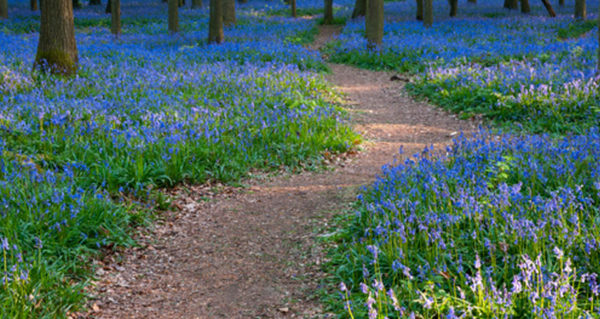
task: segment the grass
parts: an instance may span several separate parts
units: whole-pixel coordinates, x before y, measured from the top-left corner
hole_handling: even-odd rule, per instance
[[[576,21],[568,25],[557,30],[558,37],[561,39],[571,39],[578,38],[598,27],[597,21],[593,20],[588,20],[582,21],[577,19]]]
[[[0,199],[4,209],[0,219],[0,262],[2,285],[0,289],[0,317],[21,318],[62,318],[82,309],[86,296],[84,288],[94,272],[88,261],[101,253],[103,247],[135,245],[130,236],[132,227],[150,222],[153,211],[168,206],[168,198],[154,190],[182,182],[201,183],[211,180],[232,183],[246,176],[250,170],[270,171],[320,168],[323,155],[347,151],[360,142],[360,137],[349,128],[345,111],[336,104],[338,96],[320,74],[325,65],[319,55],[303,47],[314,39],[317,30],[314,21],[276,17],[254,17],[241,11],[238,26],[226,29],[226,42],[220,45],[205,44],[207,12],[200,9],[181,16],[182,36],[168,36],[164,19],[146,18],[124,20],[127,30],[118,40],[108,33],[106,18],[76,18],[80,68],[76,78],[60,78],[32,72],[28,62],[35,54],[37,38],[27,34],[35,28],[36,18],[16,18],[3,23],[0,36]],[[162,10],[159,2],[138,9],[156,17]]]

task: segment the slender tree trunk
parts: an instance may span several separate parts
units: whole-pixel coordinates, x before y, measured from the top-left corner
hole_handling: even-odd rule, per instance
[[[547,10],[547,11],[551,17],[556,17],[556,14],[552,6],[551,5],[548,0],[542,0],[542,2]]]
[[[108,0],[107,3],[106,7],[105,8],[105,12],[106,14],[110,14],[111,13],[112,5],[111,0]]]
[[[121,10],[120,1],[122,0],[111,0],[111,33],[117,36],[121,35]]]
[[[455,17],[457,15],[458,5],[458,0],[449,0],[450,8],[450,17]]]
[[[38,9],[38,0],[30,0],[30,7],[31,11],[37,11]]]
[[[600,47],[599,45],[598,52],[598,64],[597,68],[596,75],[600,75]],[[598,16],[598,36],[599,34],[598,40],[600,44],[600,13]]]
[[[431,27],[433,24],[433,0],[424,0],[424,23],[425,27]]]
[[[78,65],[78,53],[75,38],[74,22],[72,2],[69,0],[58,0],[52,1],[42,0],[40,4],[41,10],[40,29],[40,33],[36,57],[35,58],[34,67],[43,71],[48,71],[55,74],[71,75],[76,72]]]
[[[0,0],[0,19],[7,19],[8,17],[8,1],[6,0]]]
[[[235,0],[221,0],[223,3],[223,22],[224,26],[228,27],[236,25],[236,17],[235,4]]]
[[[296,2],[296,0],[290,0],[291,8],[291,16],[295,18],[297,17]]]
[[[238,2],[243,4],[249,2],[246,0],[238,0],[240,1]]]
[[[586,8],[586,4],[585,0],[575,0],[575,13],[574,15],[576,19],[580,19],[585,20],[587,15]]]
[[[519,6],[518,0],[505,0],[504,4],[504,8],[507,8],[511,10],[518,10]]]
[[[379,47],[382,43],[384,23],[384,0],[367,0],[367,6],[365,23],[366,31],[367,44],[369,48]]]
[[[521,12],[524,13],[530,13],[531,10],[529,0],[521,0]]]
[[[355,6],[353,11],[352,16],[353,19],[358,17],[365,16],[366,12],[366,8],[367,4],[366,5],[367,0],[356,0],[355,2]]]
[[[512,10],[517,10],[519,6],[518,1],[519,0],[504,0],[504,4],[503,7]]]
[[[328,25],[333,24],[334,20],[333,15],[333,0],[324,0],[324,15],[323,24]]]
[[[425,0],[416,0],[417,8],[416,18],[418,21],[422,21],[423,19],[423,1]]]
[[[210,0],[210,7],[209,28],[208,43],[221,43],[224,41],[223,18],[223,13],[222,0]]]
[[[185,6],[185,0],[178,0],[178,7],[181,7]]]
[[[192,9],[197,9],[202,7],[203,5],[202,0],[192,0]]]
[[[477,0],[468,0],[468,2],[476,4],[477,2]]]
[[[88,4],[91,5],[101,5],[101,0],[90,0]]]
[[[565,0],[559,0],[559,6],[564,6],[565,4]]]
[[[168,0],[168,29],[170,33],[177,33],[179,30],[178,3],[180,2],[177,0]]]
[[[74,9],[78,9],[82,7],[81,2],[80,4],[80,0],[72,0],[73,7]]]

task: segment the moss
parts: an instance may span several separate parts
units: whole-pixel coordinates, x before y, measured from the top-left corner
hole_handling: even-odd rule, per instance
[[[61,50],[50,50],[40,51],[38,50],[35,61],[35,67],[45,72],[49,72],[53,74],[67,75],[71,75],[75,73],[77,69],[77,63],[69,53]]]

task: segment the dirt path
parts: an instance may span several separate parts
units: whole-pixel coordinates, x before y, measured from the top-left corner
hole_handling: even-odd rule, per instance
[[[391,73],[373,72],[342,65],[331,65],[332,73],[326,77],[346,94],[356,128],[368,140],[362,151],[345,160],[334,163],[334,170],[279,176],[271,178],[257,176],[249,180],[246,188],[225,189],[213,195],[207,186],[184,186],[174,191],[179,211],[168,214],[166,221],[147,239],[148,245],[142,249],[133,249],[125,253],[121,261],[105,260],[105,271],[97,287],[98,299],[93,302],[93,318],[315,318],[325,317],[314,294],[323,275],[319,269],[323,254],[316,242],[318,234],[334,215],[346,210],[355,197],[358,186],[371,183],[382,165],[391,162],[402,145],[406,154],[418,152],[428,145],[448,142],[454,132],[472,130],[476,124],[459,120],[426,104],[417,102],[402,94],[402,82],[390,81]],[[336,32],[337,28],[322,28],[315,46],[321,46]]]

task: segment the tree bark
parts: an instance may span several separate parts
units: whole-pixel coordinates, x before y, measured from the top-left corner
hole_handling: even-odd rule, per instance
[[[468,0],[468,2],[476,4],[477,2],[477,0]]]
[[[384,0],[367,0],[367,6],[365,23],[367,44],[369,48],[375,48],[381,46],[382,42],[383,35],[384,21]]]
[[[105,8],[105,13],[107,14],[111,14],[112,5],[111,0],[108,0],[107,3],[107,4]]]
[[[424,0],[424,26],[427,27],[431,27],[433,24],[433,0]]]
[[[530,13],[531,10],[529,0],[521,0],[521,12],[524,13]]]
[[[249,1],[245,0],[239,0],[239,3],[243,3],[241,4],[246,3]]]
[[[30,0],[30,7],[31,11],[37,11],[38,9],[38,0]]]
[[[117,36],[121,35],[121,10],[120,1],[122,0],[111,0],[111,33]]]
[[[559,0],[559,6],[564,6],[565,5],[565,1],[563,0]]]
[[[179,25],[178,8],[179,0],[168,0],[168,29],[170,33],[177,33],[179,30]]]
[[[449,0],[450,8],[450,17],[455,17],[457,15],[458,5],[458,0]]]
[[[34,64],[34,68],[50,72],[54,74],[71,75],[76,72],[78,65],[78,53],[75,38],[74,22],[72,0],[58,0],[52,1],[42,0],[40,4],[41,11],[40,28],[40,33],[36,57]]]
[[[504,3],[504,8],[507,8],[511,10],[516,10],[520,7],[519,6],[518,0],[505,0]]]
[[[423,19],[423,1],[425,0],[416,0],[417,8],[416,18],[418,21],[422,21]]]
[[[90,0],[88,4],[91,5],[101,5],[101,0]]]
[[[367,4],[366,5],[367,0],[356,0],[355,2],[355,6],[352,15],[352,19],[363,16],[365,16],[366,12],[366,8]]]
[[[224,41],[223,20],[223,15],[222,0],[210,0],[210,7],[209,28],[208,43],[221,43]]]
[[[324,0],[324,15],[323,24],[328,25],[329,25],[333,24],[334,20],[333,15],[333,0]]]
[[[0,19],[7,19],[8,17],[8,1],[6,0],[0,0]]]
[[[575,0],[575,13],[574,15],[576,19],[578,19],[585,20],[587,16],[586,8],[586,4],[585,0]]]
[[[178,0],[178,7],[181,7],[185,6],[185,0]]]
[[[290,0],[291,8],[291,16],[295,18],[297,17],[296,2],[296,0]]]
[[[223,3],[223,22],[224,26],[228,27],[236,25],[236,17],[235,4],[235,0],[221,0]]]
[[[202,8],[203,5],[202,0],[192,0],[192,9],[195,9]]]
[[[553,8],[549,2],[548,0],[542,0],[543,3],[548,12],[551,17],[556,17],[556,14]]]

